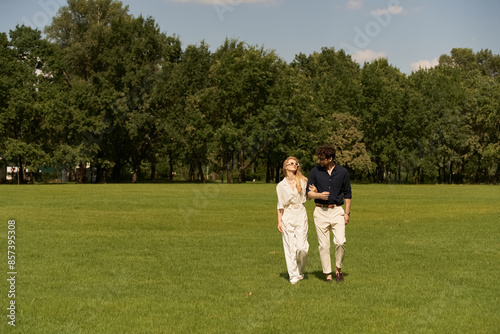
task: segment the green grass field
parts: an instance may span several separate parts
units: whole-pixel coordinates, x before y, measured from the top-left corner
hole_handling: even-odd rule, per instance
[[[499,333],[500,322],[500,188],[496,186],[427,186],[353,185],[352,219],[347,228],[346,258],[344,264],[345,281],[340,284],[323,282],[312,213],[314,204],[308,201],[310,254],[306,279],[293,286],[288,283],[281,238],[277,228],[275,184],[165,184],[79,185],[60,185],[0,186],[0,226],[2,283],[0,287],[0,333],[328,333]],[[9,220],[16,220],[16,327],[9,326],[7,242]]]

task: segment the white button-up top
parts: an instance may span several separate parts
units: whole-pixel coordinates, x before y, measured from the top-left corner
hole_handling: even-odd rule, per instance
[[[301,205],[306,202],[306,194],[307,180],[301,180],[302,189],[302,193],[301,191],[300,195],[296,188],[293,190],[286,180],[286,178],[282,178],[284,179],[276,186],[277,195],[278,199],[277,209],[285,209],[289,207],[297,207]]]

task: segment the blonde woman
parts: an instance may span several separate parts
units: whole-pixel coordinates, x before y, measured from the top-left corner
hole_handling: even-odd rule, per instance
[[[278,214],[278,229],[282,234],[285,257],[290,283],[295,284],[304,278],[304,272],[308,257],[308,253],[309,245],[307,240],[308,226],[308,222],[307,213],[303,203],[306,201],[306,194],[307,178],[302,175],[300,168],[298,159],[294,157],[288,157],[283,164],[283,171],[285,176],[281,182],[276,187],[278,202],[277,208]]]

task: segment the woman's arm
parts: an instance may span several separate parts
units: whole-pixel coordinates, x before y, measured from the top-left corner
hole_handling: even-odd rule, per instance
[[[283,229],[282,218],[284,210],[285,209],[279,209],[277,210],[278,214],[278,228],[279,232],[283,233]]]

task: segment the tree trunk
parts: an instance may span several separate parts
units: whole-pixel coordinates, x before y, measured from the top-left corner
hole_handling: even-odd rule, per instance
[[[140,165],[134,168],[134,172],[132,178],[132,182],[135,183],[137,182],[140,176],[141,170]]]
[[[172,152],[170,152],[168,153],[169,167],[169,174],[168,178],[169,180],[173,180],[174,174],[174,169],[173,171],[174,166],[173,165]]]
[[[81,184],[85,182],[86,176],[86,164],[85,162],[81,162],[80,165],[78,177],[78,183]]]
[[[198,176],[199,180],[203,182],[204,184],[206,181],[204,175],[202,166],[201,162],[198,162]]]
[[[227,167],[227,183],[233,183],[233,178],[234,160],[234,152],[231,152],[230,159],[228,160]]]
[[[453,183],[452,174],[453,176],[453,171],[452,166],[453,168],[453,163],[454,162],[450,161],[449,168],[449,182],[447,183],[451,184]]]
[[[275,178],[275,183],[279,183],[280,181],[280,165],[276,165]]]
[[[465,168],[465,164],[462,160],[462,162],[459,169],[458,168],[457,177],[456,183],[457,182],[461,184],[463,183],[463,175]]]
[[[443,157],[442,172],[442,178],[441,182],[442,184],[446,184],[447,183],[446,170],[447,169],[446,166],[446,162],[444,158]]]
[[[227,164],[227,183],[233,183],[233,159],[231,158],[229,162]]]
[[[19,169],[17,175],[18,173],[18,184],[24,184],[24,180],[26,179],[25,174],[25,172],[22,161],[23,160],[19,159]]]
[[[96,183],[102,183],[103,175],[103,167],[102,169],[101,165],[97,165],[96,168],[97,169],[96,172]]]
[[[22,177],[23,183],[28,183],[29,181],[29,175],[26,174],[26,170],[25,166],[23,166],[21,175]]]
[[[220,170],[221,184],[224,183],[224,167],[223,156],[221,152],[220,163]],[[221,149],[222,151],[222,148]]]
[[[500,180],[500,164],[497,164],[497,169],[495,175],[493,179],[493,183],[496,184],[498,184]]]
[[[156,174],[156,163],[151,163],[151,173],[150,180],[153,181],[155,180]]]
[[[240,152],[238,162],[238,183],[244,183],[246,182],[245,171],[245,167],[244,150],[240,150]]]
[[[270,154],[268,154],[266,161],[266,183],[271,183],[272,179],[272,168],[270,160]]]
[[[376,183],[380,183],[384,181],[385,179],[385,167],[383,163],[381,162],[379,162],[378,165],[376,172]]]
[[[195,169],[192,163],[190,163],[189,167],[188,176],[188,180],[192,182],[195,181]]]

